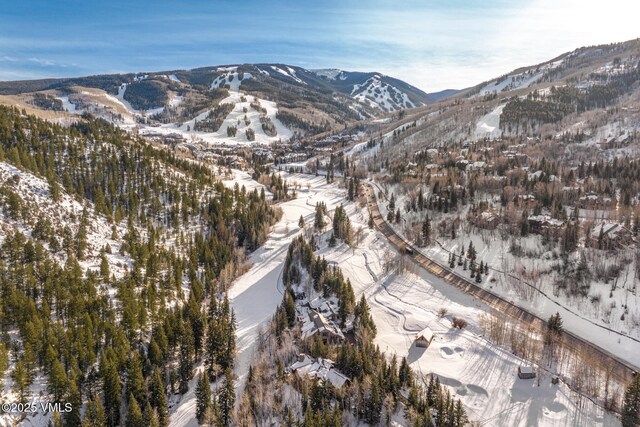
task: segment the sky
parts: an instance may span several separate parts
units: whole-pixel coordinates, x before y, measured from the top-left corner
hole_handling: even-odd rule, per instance
[[[325,0],[321,1],[249,0],[240,1],[142,0],[0,0],[0,81],[127,72],[160,71],[242,63],[284,63],[309,68],[337,68],[353,71],[377,71],[406,81],[428,92],[468,87],[499,76],[519,67],[540,63],[582,46],[625,41],[640,37],[640,2],[636,0],[394,0]]]

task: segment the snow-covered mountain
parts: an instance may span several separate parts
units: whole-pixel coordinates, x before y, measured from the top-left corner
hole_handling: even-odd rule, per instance
[[[209,111],[229,96],[229,92],[252,96],[278,104],[280,116],[296,131],[307,134],[324,132],[370,118],[374,118],[403,109],[425,106],[456,91],[430,95],[403,81],[375,72],[351,72],[337,69],[311,70],[285,64],[244,64],[204,67],[195,69],[93,76],[74,78],[0,82],[0,95],[17,96],[25,103],[21,107],[76,113],[89,112],[111,121],[138,122],[142,116],[145,123],[174,124],[182,125]],[[36,93],[40,104],[33,102]],[[62,102],[58,106],[53,98]]]
[[[378,73],[351,72],[337,69],[321,69],[312,71],[326,83],[340,92],[348,94],[367,106],[387,112],[396,111],[401,109],[412,108],[432,103],[438,99],[417,88],[395,78]]]

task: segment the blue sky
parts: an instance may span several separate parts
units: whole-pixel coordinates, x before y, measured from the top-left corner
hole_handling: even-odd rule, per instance
[[[577,0],[401,0],[325,0],[320,2],[259,0],[232,1],[62,0],[0,0],[0,80],[10,80],[140,71],[155,71],[237,63],[280,62],[311,68],[335,67],[350,70],[382,72],[405,80],[427,91],[466,87],[499,75],[518,67],[543,61],[580,46],[629,40],[640,36],[640,29],[636,21],[640,13],[640,2],[633,0],[581,1]]]

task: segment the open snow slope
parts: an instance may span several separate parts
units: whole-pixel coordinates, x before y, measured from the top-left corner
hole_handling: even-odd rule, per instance
[[[233,110],[225,118],[219,129],[215,132],[204,132],[194,130],[195,121],[202,121],[207,117],[211,110],[207,110],[190,120],[180,125],[174,124],[166,124],[159,126],[148,126],[140,125],[140,134],[179,134],[188,140],[199,140],[209,144],[219,144],[233,146],[259,144],[266,145],[279,141],[288,141],[293,134],[276,116],[278,109],[275,102],[261,99],[251,95],[245,95],[238,91],[241,83],[240,78],[236,72],[225,73],[225,78],[217,77],[212,84],[222,86],[226,84],[230,86],[229,96],[223,99],[219,104],[234,104]],[[268,135],[262,128],[261,116],[265,117],[275,125],[276,134],[272,136]],[[248,139],[246,133],[248,129],[254,130],[255,138],[254,142]],[[237,127],[236,136],[228,136],[227,127]],[[257,111],[250,105],[257,102],[264,109],[264,113]],[[251,78],[249,73],[244,73],[244,79]]]
[[[476,124],[475,135],[476,140],[485,138],[492,139],[499,138],[502,134],[500,127],[500,116],[506,104],[502,104],[489,113],[479,119]]]

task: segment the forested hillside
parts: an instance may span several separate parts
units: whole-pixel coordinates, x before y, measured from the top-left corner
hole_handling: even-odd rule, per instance
[[[209,167],[187,161],[132,137],[107,122],[87,116],[67,129],[8,108],[0,108],[0,164],[4,173],[0,186],[0,379],[4,380],[16,401],[29,402],[38,399],[54,402],[70,402],[74,410],[51,420],[56,425],[72,426],[161,425],[168,425],[168,393],[186,393],[195,363],[206,359],[212,373],[233,365],[233,315],[224,304],[224,294],[231,280],[246,266],[245,254],[262,243],[279,214],[261,192],[225,188]],[[83,422],[81,415],[82,401],[88,404]],[[225,354],[225,367],[219,354]]]

